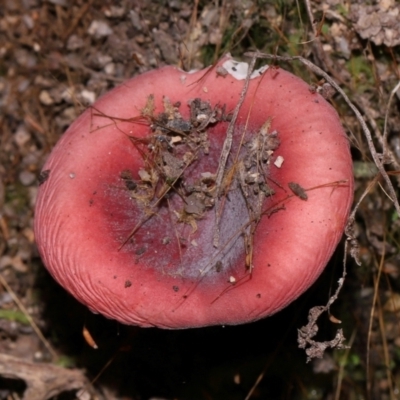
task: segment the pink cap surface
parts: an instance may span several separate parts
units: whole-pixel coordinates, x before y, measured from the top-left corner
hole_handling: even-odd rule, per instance
[[[144,165],[142,156],[128,137],[146,138],[151,132],[148,124],[122,120],[140,116],[151,94],[155,97],[156,114],[163,111],[163,97],[167,96],[173,104],[180,101],[180,112],[187,120],[190,110],[188,101],[197,98],[215,105],[226,105],[226,111],[233,111],[237,104],[245,81],[216,71],[226,58],[215,67],[189,74],[173,67],[165,67],[133,78],[100,98],[93,109],[89,108],[67,130],[52,152],[43,169],[49,171],[48,179],[40,185],[35,214],[35,234],[40,253],[46,266],[55,279],[76,298],[92,310],[123,323],[174,329],[222,324],[238,324],[253,321],[277,312],[304,292],[322,272],[342,236],[353,197],[352,166],[348,142],[336,111],[317,93],[310,91],[306,82],[279,68],[269,68],[252,79],[235,126],[235,137],[239,139],[244,129],[250,135],[256,135],[264,123],[271,117],[270,132],[277,131],[280,144],[271,156],[268,181],[276,194],[265,199],[263,207],[264,213],[255,231],[252,274],[246,269],[243,227],[249,218],[244,198],[237,187],[224,199],[224,210],[220,224],[220,247],[214,248],[215,209],[211,209],[196,221],[196,227],[177,222],[173,208],[179,203],[178,194],[172,192],[170,206],[166,203],[141,226],[129,241],[123,245],[144,214],[134,201],[121,176],[122,171],[130,170],[135,181]],[[208,129],[210,156],[203,155],[196,168],[216,173],[228,122],[218,122]],[[288,185],[293,181],[307,190],[307,201],[293,194]]]

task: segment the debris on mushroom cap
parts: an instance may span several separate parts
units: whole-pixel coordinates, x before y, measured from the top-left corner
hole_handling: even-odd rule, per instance
[[[221,324],[237,324],[256,320],[279,311],[308,288],[321,273],[341,237],[352,200],[352,168],[348,143],[336,112],[319,93],[311,92],[307,84],[284,70],[265,67],[252,73],[241,106],[237,109],[250,67],[226,57],[213,68],[187,74],[173,67],[166,67],[135,77],[102,97],[71,126],[53,150],[43,170],[52,172],[40,184],[36,208],[35,231],[39,250],[46,266],[58,282],[92,310],[124,323],[167,328],[182,328]]]
[[[249,64],[245,62],[239,62],[232,59],[228,59],[222,64],[222,68],[228,73],[238,80],[242,80],[246,79],[248,72]],[[270,66],[266,65],[262,67],[253,71],[250,76],[250,80],[256,78],[262,75]]]

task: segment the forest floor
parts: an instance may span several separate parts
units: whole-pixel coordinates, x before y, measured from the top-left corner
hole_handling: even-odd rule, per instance
[[[145,0],[1,0],[0,13],[0,400],[78,399],[82,400],[191,399],[394,399],[400,398],[400,220],[387,184],[379,174],[374,158],[384,161],[396,195],[400,182],[400,90],[393,92],[400,79],[400,4],[394,0],[364,1],[337,0],[313,1],[223,0],[219,1]],[[249,325],[172,331],[126,327],[89,312],[57,285],[44,268],[37,251],[33,229],[34,208],[41,168],[54,145],[74,119],[101,95],[134,75],[168,64],[187,70],[204,68],[229,51],[236,59],[245,60],[244,52],[255,49],[268,54],[305,57],[327,72],[341,87],[361,113],[372,133],[373,152],[359,122],[338,93],[331,100],[341,117],[350,141],[354,164],[356,202],[366,193],[355,215],[355,236],[359,245],[361,266],[349,258],[348,273],[339,299],[331,308],[332,315],[339,318],[350,349],[328,351],[322,359],[306,364],[306,354],[296,346],[297,329],[305,324],[309,308],[327,302],[342,273],[343,242],[321,277],[309,291],[286,309],[273,317]],[[314,85],[321,79],[297,62],[277,63]],[[330,341],[338,327],[326,317],[320,328],[321,339]],[[95,338],[99,348],[95,350],[85,342],[82,333],[84,325]]]

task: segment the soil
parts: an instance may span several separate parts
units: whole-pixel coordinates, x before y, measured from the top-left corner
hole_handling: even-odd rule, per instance
[[[328,93],[339,113],[351,141],[356,183],[356,200],[363,198],[355,216],[352,244],[358,247],[361,266],[349,257],[349,271],[338,299],[320,319],[318,338],[323,341],[333,340],[339,319],[349,348],[326,351],[322,358],[307,363],[304,351],[297,348],[297,330],[306,324],[309,308],[326,304],[342,273],[343,245],[339,248],[322,276],[308,292],[280,313],[270,318],[249,325],[173,331],[122,326],[88,311],[57,285],[44,268],[35,246],[33,227],[34,207],[38,185],[46,180],[46,172],[40,171],[52,148],[72,121],[102,94],[132,76],[163,65],[172,64],[188,70],[211,64],[229,50],[237,59],[245,60],[244,51],[257,49],[265,53],[306,57],[332,76],[361,112],[372,133],[372,138],[398,195],[400,160],[400,90],[393,91],[400,78],[400,6],[395,0],[365,1],[330,0],[313,2],[249,0],[243,1],[124,0],[117,2],[105,0],[1,0],[0,12],[0,399],[99,399],[352,399],[356,398],[393,399],[398,397],[400,381],[399,299],[400,293],[399,218],[385,182],[378,174],[368,142],[356,118],[338,94]],[[325,85],[313,73],[294,61],[280,64],[322,91]],[[163,164],[173,176],[181,172],[180,160],[163,159]],[[201,195],[187,211],[203,212],[206,206]],[[301,198],[306,195],[301,187],[292,186],[293,193]],[[128,175],[123,177],[133,192],[135,184]]]

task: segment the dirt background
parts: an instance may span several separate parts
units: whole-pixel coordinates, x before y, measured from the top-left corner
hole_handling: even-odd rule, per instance
[[[399,188],[398,174],[400,159],[400,92],[394,95],[389,109],[389,97],[400,78],[400,4],[393,0],[360,2],[343,0],[309,1],[222,0],[218,1],[64,0],[0,0],[0,399],[99,399],[398,399],[400,384],[400,343],[399,218],[376,169],[359,123],[338,94],[331,99],[342,119],[352,145],[357,200],[368,189],[356,215],[355,234],[360,246],[361,267],[349,259],[349,273],[339,299],[331,308],[331,314],[340,321],[351,349],[327,351],[323,359],[306,364],[306,354],[296,346],[297,329],[306,323],[308,308],[327,302],[342,272],[343,245],[339,248],[319,281],[303,296],[278,315],[249,325],[175,331],[126,327],[90,313],[54,282],[43,267],[34,243],[33,222],[38,175],[49,152],[70,123],[100,95],[132,76],[166,64],[173,64],[185,69],[201,68],[212,63],[228,50],[240,60],[246,50],[255,49],[271,54],[304,56],[329,73],[341,86],[360,111],[370,127],[378,152],[384,151],[395,189]],[[297,62],[280,64],[315,86],[320,79]],[[326,314],[320,321],[320,340],[330,340],[338,328]],[[85,325],[99,346],[96,351],[86,343],[81,333]]]

